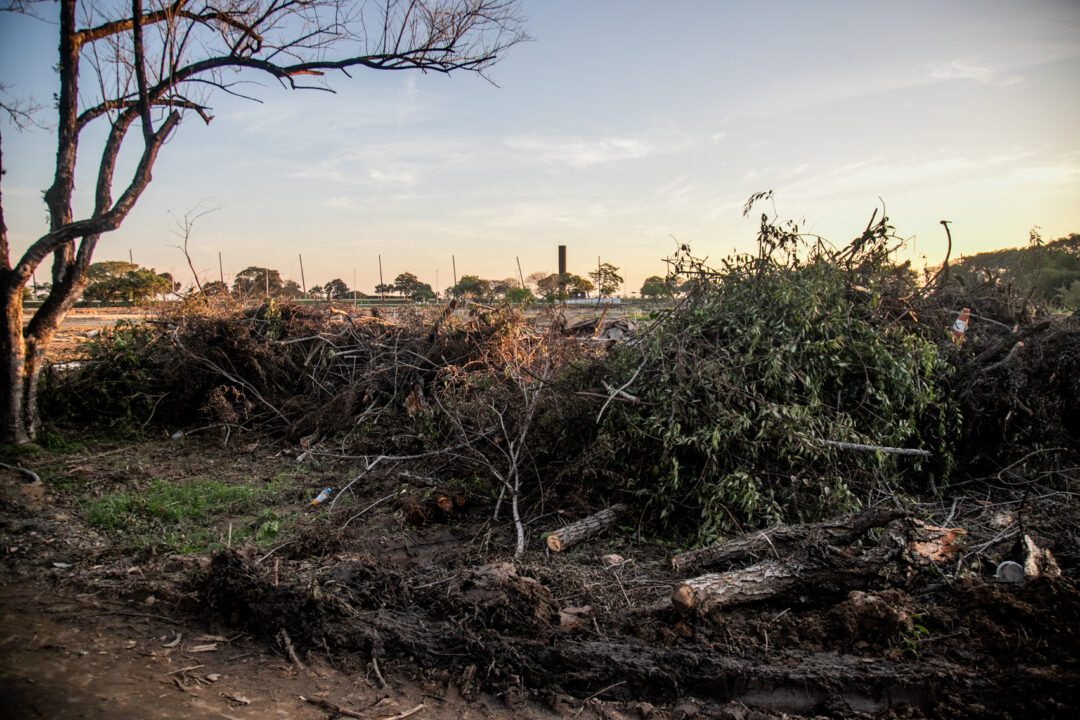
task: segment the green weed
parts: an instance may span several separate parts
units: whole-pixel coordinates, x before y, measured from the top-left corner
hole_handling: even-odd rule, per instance
[[[219,546],[228,539],[227,520],[237,516],[256,514],[255,520],[236,522],[231,531],[232,544],[250,541],[263,544],[277,538],[287,525],[268,504],[279,502],[287,496],[285,478],[277,478],[267,485],[229,484],[209,479],[195,479],[178,483],[155,479],[145,490],[126,490],[106,495],[91,502],[87,509],[87,520],[91,525],[120,538],[131,547],[142,549],[157,549],[185,553],[206,551]]]

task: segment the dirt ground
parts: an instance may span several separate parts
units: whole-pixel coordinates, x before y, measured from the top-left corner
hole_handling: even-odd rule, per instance
[[[307,497],[358,475],[359,460],[312,453],[299,462],[294,451],[196,436],[179,439],[69,438],[50,449],[1,459],[34,470],[41,482],[12,469],[0,469],[0,618],[0,691],[6,699],[6,718],[326,718],[343,716],[369,718],[475,718],[1075,717],[1080,704],[1080,597],[1075,584],[1077,511],[1068,494],[1038,501],[1025,515],[1024,530],[1057,553],[1064,575],[1011,586],[993,579],[993,566],[1016,551],[1009,510],[966,498],[946,509],[955,524],[969,528],[965,575],[937,567],[874,580],[855,593],[824,586],[795,597],[691,619],[671,608],[671,548],[634,537],[630,527],[559,555],[544,553],[540,537],[570,519],[540,512],[530,515],[528,553],[514,561],[512,526],[491,520],[491,502],[464,494],[461,506],[443,518],[432,511],[423,468],[398,466],[365,475],[332,511],[304,512]],[[245,487],[263,508],[235,505],[189,520],[171,514],[170,502],[136,504],[161,492],[158,483],[195,486],[228,497],[220,487]],[[124,507],[117,523],[105,512]]]

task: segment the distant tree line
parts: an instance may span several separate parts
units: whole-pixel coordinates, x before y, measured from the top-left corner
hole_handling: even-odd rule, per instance
[[[618,267],[606,262],[584,277],[574,274],[535,272],[522,279],[509,277],[499,280],[484,279],[477,275],[464,275],[443,293],[444,297],[490,302],[525,304],[538,301],[553,302],[574,298],[609,297],[617,293],[624,282]],[[218,280],[198,283],[204,296],[229,295],[244,298],[272,297],[294,299],[342,300],[371,297],[338,278],[305,289],[293,280],[284,280],[278,270],[259,266],[249,266],[236,274],[231,285]],[[90,282],[83,294],[84,299],[106,302],[141,302],[181,291],[181,285],[167,273],[161,273],[127,262],[107,261],[92,264],[89,271]],[[420,281],[414,273],[402,272],[390,283],[382,283],[374,286],[374,294],[381,297],[392,296],[423,302],[437,299],[440,295],[430,284]],[[671,295],[664,279],[655,276],[646,280],[641,294],[646,297]]]
[[[1044,243],[1036,227],[1030,234],[1028,246],[980,253],[952,262],[950,270],[961,283],[987,279],[997,282],[1010,283],[1022,294],[1041,304],[1068,310],[1080,310],[1080,234],[1075,233]]]

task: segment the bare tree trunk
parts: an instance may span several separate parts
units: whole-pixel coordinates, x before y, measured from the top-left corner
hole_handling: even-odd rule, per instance
[[[38,389],[42,372],[46,364],[46,349],[58,330],[61,321],[80,296],[85,282],[70,272],[64,287],[54,290],[45,304],[37,311],[24,331],[23,286],[13,283],[9,273],[5,271],[0,274],[3,297],[0,318],[0,362],[3,366],[4,383],[0,383],[0,442],[21,444],[34,441],[40,426],[38,407]]]
[[[3,279],[2,286],[4,295],[3,312],[0,316],[0,362],[4,363],[3,380],[0,384],[0,442],[20,444],[30,442],[32,438],[29,430],[26,426],[24,413],[26,384],[25,347],[22,324],[23,310],[21,287],[10,287],[9,273],[5,270],[0,275]]]

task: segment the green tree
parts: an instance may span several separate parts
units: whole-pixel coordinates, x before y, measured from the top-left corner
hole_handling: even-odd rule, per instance
[[[299,284],[292,280],[286,280],[276,295],[282,297],[293,299],[303,298],[304,294],[303,290]]]
[[[420,302],[434,299],[436,295],[430,284],[422,282],[412,273],[405,272],[398,275],[394,280],[393,288],[404,297]]]
[[[351,291],[345,282],[339,278],[335,278],[324,285],[324,291],[327,300],[342,299],[348,297]]]
[[[411,273],[405,272],[398,275],[395,279],[392,286],[396,291],[404,297],[411,296],[414,289],[420,282],[417,277]]]
[[[135,264],[121,261],[106,261],[92,264],[87,271],[88,283],[83,293],[84,299],[100,302],[120,302],[137,303],[173,291],[174,285],[172,278],[166,274],[158,274],[154,270],[141,267]]]
[[[577,275],[567,273],[562,275],[552,274],[541,277],[535,281],[540,297],[548,302],[559,300],[564,300],[568,297],[587,297],[588,293],[594,290],[594,285],[588,280]],[[535,278],[536,274],[529,276]]]
[[[1005,283],[1011,283],[1024,296],[1029,296],[1036,302],[1058,306],[1067,295],[1072,284],[1080,280],[1080,234],[1075,233],[1049,242],[1043,242],[1037,229],[1032,229],[1028,246],[985,252],[965,257],[951,263],[950,269],[959,282],[967,284],[977,281],[978,277],[994,277]]]
[[[530,289],[519,287],[511,287],[504,293],[504,300],[510,304],[523,305],[529,304],[536,299]]]
[[[598,290],[598,297],[602,298],[614,294],[621,286],[623,282],[623,278],[618,273],[619,268],[609,263],[602,263],[596,271],[588,273],[589,277],[592,278]]]
[[[0,441],[23,443],[32,441],[38,429],[37,388],[47,349],[67,313],[86,287],[93,254],[102,235],[119,229],[149,185],[159,155],[189,117],[211,122],[214,90],[237,94],[234,88],[255,78],[272,79],[286,89],[329,89],[332,80],[362,69],[481,74],[504,56],[507,50],[525,39],[518,0],[386,0],[377,4],[352,0],[205,0],[201,3],[85,0],[60,0],[50,3],[16,0],[3,9],[46,15],[56,33],[55,90],[55,148],[41,158],[53,158],[52,183],[43,196],[48,213],[48,228],[12,258],[0,199],[0,356],[4,365],[0,387]],[[23,290],[36,269],[51,258],[53,291],[27,324],[23,322]],[[75,181],[81,150],[94,160],[89,197],[77,197]],[[40,74],[31,66],[26,76]]]
[[[283,282],[278,270],[254,266],[249,266],[237,274],[234,279],[233,288],[234,294],[241,296],[261,296],[269,294],[271,296],[277,295],[283,287]]]
[[[491,281],[483,279],[475,275],[465,275],[460,278],[458,282],[450,291],[453,296],[458,298],[465,297],[480,300],[487,300],[491,295]]]
[[[587,297],[595,288],[594,284],[589,280],[573,274],[568,274],[564,276],[564,285],[568,290],[570,295],[574,297]]]
[[[670,283],[662,277],[654,275],[646,278],[642,286],[640,293],[643,298],[671,297],[673,294],[673,289]]]
[[[1075,312],[1080,310],[1080,279],[1072,281],[1070,285],[1059,290],[1058,295],[1058,305],[1064,309]]]

